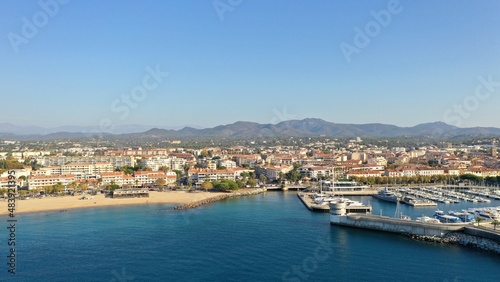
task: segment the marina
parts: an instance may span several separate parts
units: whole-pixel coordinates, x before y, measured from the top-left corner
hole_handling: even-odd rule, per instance
[[[337,197],[326,194],[322,194],[310,193],[301,192],[296,194],[301,201],[308,209],[312,211],[325,212],[330,212],[330,203],[336,203],[340,202],[345,204],[347,208],[350,212],[356,212],[371,213],[371,206],[362,203],[358,201],[354,201],[347,198],[341,197]]]
[[[394,216],[383,215],[381,208],[380,215],[372,215],[372,204],[367,197],[356,196],[351,199],[326,193],[298,192],[297,196],[309,210],[319,212],[329,212],[329,221],[331,225],[335,225],[401,234],[424,240],[432,240],[438,242],[459,242],[464,245],[468,245],[495,252],[500,254],[500,232],[496,231],[500,214],[500,206],[496,207],[483,206],[463,208],[459,211],[450,210],[446,212],[437,208],[438,204],[446,206],[447,202],[430,200],[421,196],[426,195],[438,195],[447,197],[457,192],[443,191],[439,194],[438,188],[421,188],[413,190],[411,194],[405,189],[391,191],[386,187],[371,196],[376,199],[373,204],[382,204],[388,206],[396,202]],[[404,203],[410,208],[415,210],[411,214],[415,215],[416,208],[427,210],[434,208],[433,213],[414,217],[403,214],[400,209],[400,203]],[[489,202],[472,202],[463,200],[456,203],[464,205],[484,204]],[[479,227],[480,221],[485,222]],[[422,191],[429,194],[418,193]]]

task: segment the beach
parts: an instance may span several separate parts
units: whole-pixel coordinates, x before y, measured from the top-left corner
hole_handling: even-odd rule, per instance
[[[107,198],[102,194],[96,195],[89,199],[81,200],[79,196],[72,196],[50,197],[22,200],[16,199],[16,206],[15,213],[35,212],[65,210],[81,208],[130,205],[143,204],[188,204],[220,196],[227,193],[201,192],[192,193],[183,191],[176,191],[160,192],[150,191],[149,197],[139,198]],[[0,215],[8,215],[7,200],[0,202]]]

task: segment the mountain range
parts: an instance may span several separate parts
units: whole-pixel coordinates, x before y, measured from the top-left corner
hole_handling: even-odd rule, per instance
[[[366,124],[349,124],[335,123],[313,118],[284,121],[277,124],[263,124],[240,121],[232,124],[222,125],[212,128],[199,129],[192,127],[186,127],[177,130],[164,128],[152,128],[148,130],[143,126],[122,126],[123,134],[113,134],[107,133],[101,134],[97,131],[82,127],[64,127],[65,131],[56,131],[63,128],[46,129],[39,127],[17,127],[11,124],[0,124],[0,138],[18,140],[51,140],[88,137],[99,135],[104,137],[113,136],[119,138],[199,138],[248,138],[282,136],[323,136],[352,137],[356,136],[365,137],[387,137],[410,136],[441,136],[445,137],[468,136],[500,136],[500,128],[486,127],[461,128],[441,122],[425,123],[410,127],[401,127],[393,125],[376,123]]]

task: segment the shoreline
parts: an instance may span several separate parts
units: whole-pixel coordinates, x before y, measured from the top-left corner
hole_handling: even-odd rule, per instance
[[[184,205],[201,201],[205,201],[213,198],[217,198],[228,193],[216,192],[198,192],[174,191],[162,192],[150,191],[149,197],[137,198],[107,198],[102,194],[94,195],[92,199],[80,200],[78,196],[47,197],[39,199],[20,200],[16,200],[16,205],[15,214],[34,213],[52,211],[64,211],[85,208],[135,205],[152,204],[177,204]],[[8,202],[4,201],[0,203],[0,216],[8,216]]]
[[[209,192],[199,191],[195,192],[179,191],[169,191],[165,192],[149,191],[149,197],[137,198],[107,198],[104,194],[95,195],[90,199],[80,200],[78,196],[47,197],[39,199],[20,200],[16,200],[16,205],[15,214],[37,213],[44,212],[58,212],[88,208],[97,207],[126,206],[131,205],[158,204],[180,204],[172,209],[179,210],[192,209],[200,206],[232,197],[254,195],[262,193],[267,189],[259,188],[253,189],[241,189],[235,192],[226,193],[222,192]],[[10,215],[7,207],[8,201],[0,202],[0,217]]]

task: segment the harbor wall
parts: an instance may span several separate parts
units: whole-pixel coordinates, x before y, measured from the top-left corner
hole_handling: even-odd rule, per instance
[[[496,241],[474,235],[471,235],[460,232],[450,232],[443,237],[429,236],[425,236],[411,235],[410,237],[417,240],[429,242],[447,244],[458,245],[475,248],[500,254],[500,243]]]
[[[257,188],[249,191],[241,192],[233,192],[221,195],[215,196],[210,198],[195,202],[178,206],[177,206],[172,209],[177,210],[184,210],[191,209],[204,205],[214,202],[220,201],[231,197],[235,197],[246,196],[255,195],[266,192],[268,190],[265,188]]]
[[[330,219],[331,223],[341,225],[367,229],[389,232],[403,234],[426,236],[432,236],[443,237],[447,232],[460,231],[465,227],[463,225],[437,224],[412,221],[379,216],[367,215],[350,214],[343,216],[335,215],[331,214]]]
[[[492,240],[496,242],[500,243],[500,233],[490,230],[486,230],[479,228],[471,226],[469,227],[464,228],[464,234],[476,236]]]

